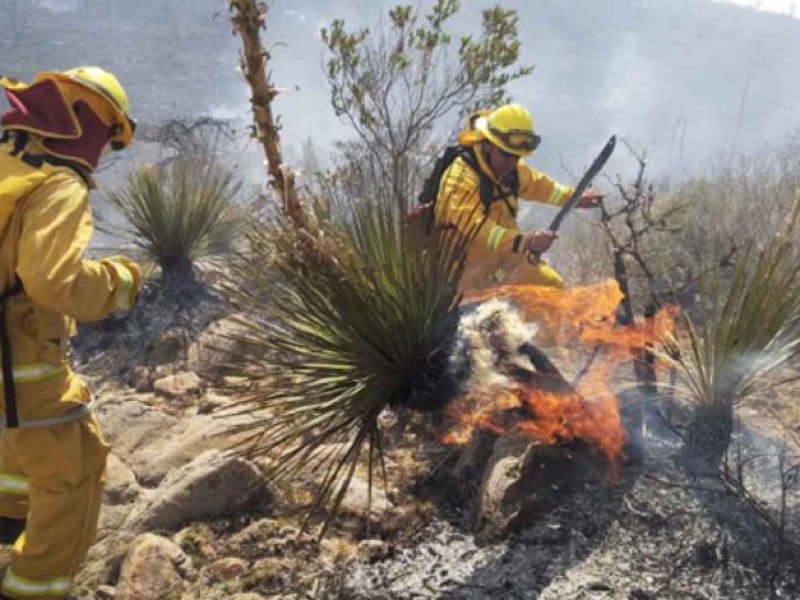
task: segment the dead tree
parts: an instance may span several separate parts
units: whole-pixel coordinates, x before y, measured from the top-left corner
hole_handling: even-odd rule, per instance
[[[252,92],[251,102],[254,118],[253,136],[261,143],[266,157],[271,186],[278,191],[282,199],[284,213],[298,229],[303,229],[313,234],[316,228],[312,220],[300,201],[296,186],[293,172],[283,164],[278,121],[272,112],[272,103],[279,94],[279,90],[273,85],[267,72],[267,66],[271,56],[261,41],[261,30],[266,28],[267,3],[254,0],[229,0],[230,16],[234,33],[242,39],[241,66],[242,72]]]
[[[610,244],[615,277],[623,294],[618,320],[622,326],[632,326],[635,316],[635,307],[631,284],[631,263],[638,269],[637,276],[644,279],[647,298],[644,303],[643,312],[647,329],[665,300],[661,285],[646,255],[646,245],[649,239],[658,234],[675,234],[678,229],[670,222],[684,207],[676,204],[658,213],[654,208],[657,198],[653,184],[644,178],[647,165],[646,155],[637,153],[623,140],[629,150],[638,161],[638,172],[633,184],[627,186],[619,177],[614,185],[622,202],[612,208],[606,200],[600,203],[600,227]],[[634,372],[644,391],[654,394],[657,381],[654,354],[645,350],[634,357]]]

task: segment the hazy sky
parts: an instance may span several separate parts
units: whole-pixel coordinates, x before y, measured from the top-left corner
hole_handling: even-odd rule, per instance
[[[767,11],[785,15],[800,16],[800,3],[796,0],[715,0],[722,2],[728,2]]]
[[[462,0],[462,10],[453,23],[457,33],[479,31],[481,11],[498,3],[518,11],[522,61],[535,67],[534,74],[510,87],[513,98],[531,108],[544,141],[531,163],[562,179],[586,164],[611,133],[620,134],[650,154],[653,171],[678,175],[702,169],[711,158],[734,152],[754,152],[765,144],[776,143],[800,126],[800,20],[788,17],[794,2],[773,0],[734,0],[778,12],[771,14],[712,0]],[[208,113],[238,119],[244,132],[249,121],[249,90],[237,71],[239,40],[231,34],[225,0],[46,0],[57,13],[31,8],[35,3],[15,0],[16,18],[8,10],[10,0],[0,0],[3,19],[18,21],[0,40],[0,73],[28,79],[39,69],[67,68],[80,64],[101,64],[119,75],[129,92],[135,112],[145,124],[174,116]],[[376,25],[389,8],[402,0],[271,0],[266,37],[273,55],[270,67],[276,85],[294,90],[279,97],[274,106],[284,126],[282,134],[286,147],[297,149],[310,137],[324,150],[350,132],[330,109],[319,30],[336,18],[344,18],[350,29]],[[85,15],[75,11],[82,5],[95,7]]]

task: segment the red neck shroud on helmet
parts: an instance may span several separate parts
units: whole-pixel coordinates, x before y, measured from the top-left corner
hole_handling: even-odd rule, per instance
[[[23,90],[5,90],[12,108],[0,117],[0,123],[4,129],[29,131],[42,137],[44,149],[55,156],[75,162],[91,170],[96,168],[102,149],[110,139],[111,129],[93,111],[87,103],[79,100],[69,106],[56,83],[50,80],[43,80]]]

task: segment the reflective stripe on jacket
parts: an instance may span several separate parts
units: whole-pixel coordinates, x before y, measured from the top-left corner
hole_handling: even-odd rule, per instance
[[[507,271],[518,267],[521,262],[528,263],[522,252],[522,243],[525,233],[519,228],[516,217],[520,198],[559,206],[565,202],[573,192],[573,188],[559,184],[548,176],[533,169],[520,160],[517,169],[519,185],[518,198],[495,179],[487,163],[479,143],[473,147],[484,177],[490,178],[495,183],[498,199],[493,201],[487,214],[483,207],[480,196],[480,176],[461,158],[457,158],[446,171],[442,179],[436,205],[436,223],[453,225],[463,233],[477,227],[476,237],[468,250],[466,269],[463,279],[465,289],[481,288],[497,283],[495,275],[499,270]],[[503,198],[503,190],[509,194]]]
[[[84,259],[84,253],[93,232],[88,183],[70,168],[45,166],[34,167],[22,160],[24,153],[14,155],[10,143],[0,144],[0,189],[6,202],[13,198],[14,188],[22,190],[22,196],[4,223],[0,223],[0,290],[10,288],[16,277],[21,283],[24,291],[6,301],[6,312],[20,421],[57,416],[76,403],[85,402],[86,391],[69,369],[66,340],[76,333],[75,320],[88,321],[101,319],[114,310],[131,308],[138,290],[140,276],[138,267],[127,259],[118,258],[95,261]],[[33,175],[38,179],[34,187],[28,183]],[[5,400],[1,388],[0,399]]]

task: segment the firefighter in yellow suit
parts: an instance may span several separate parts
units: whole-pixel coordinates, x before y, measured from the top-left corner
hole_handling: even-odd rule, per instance
[[[573,188],[558,183],[546,175],[527,166],[522,158],[533,153],[541,140],[534,130],[533,120],[528,110],[517,104],[508,104],[491,111],[482,111],[471,115],[466,129],[459,134],[459,144],[470,152],[471,161],[459,156],[443,174],[435,207],[437,224],[454,226],[463,232],[474,231],[475,237],[468,250],[461,286],[467,294],[498,285],[513,284],[530,284],[561,288],[564,282],[557,272],[538,258],[555,240],[555,233],[540,229],[529,233],[520,230],[517,220],[520,199],[532,200],[559,207],[570,198]],[[593,207],[604,196],[599,190],[591,189],[582,194],[578,207]]]
[[[10,564],[4,573],[0,593],[7,598],[57,598],[66,596],[96,534],[108,447],[93,416],[89,389],[70,369],[66,342],[75,332],[75,321],[99,320],[116,309],[130,310],[139,292],[140,270],[124,257],[93,261],[83,257],[93,231],[88,193],[93,186],[91,175],[105,149],[122,149],[132,142],[135,122],[129,118],[128,97],[115,76],[97,67],[83,67],[67,71],[39,73],[30,86],[8,78],[0,78],[11,108],[0,117],[0,293],[0,349],[2,356],[2,402],[4,426],[0,443],[0,538],[13,545]]]

